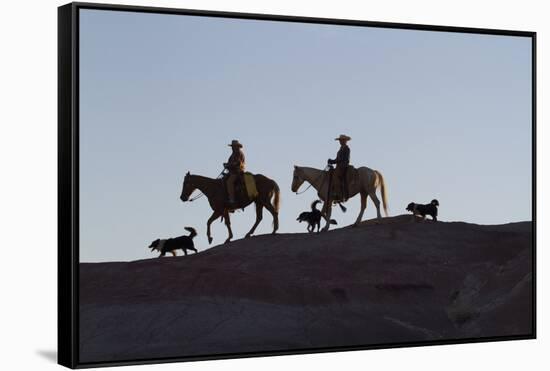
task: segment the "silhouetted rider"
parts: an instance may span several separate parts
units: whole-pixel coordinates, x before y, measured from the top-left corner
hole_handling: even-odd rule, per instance
[[[346,135],[342,134],[334,140],[338,140],[341,146],[338,151],[335,159],[329,159],[328,162],[329,165],[336,165],[334,181],[333,190],[337,190],[341,189],[341,196],[343,200],[347,200],[347,192],[346,175],[347,169],[349,165],[350,159],[350,149],[347,143],[352,138]]]
[[[228,172],[227,183],[227,188],[229,200],[227,201],[231,204],[235,203],[235,183],[244,172],[245,168],[245,157],[243,151],[240,149],[243,147],[238,140],[232,140],[231,144],[228,145],[232,148],[232,153],[227,161],[224,165]]]

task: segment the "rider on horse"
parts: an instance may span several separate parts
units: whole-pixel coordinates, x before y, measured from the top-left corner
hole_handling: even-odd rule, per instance
[[[232,148],[232,153],[228,159],[227,163],[224,163],[224,168],[227,169],[227,180],[226,180],[228,196],[229,200],[228,199],[229,204],[235,204],[235,184],[237,180],[241,177],[244,172],[245,168],[245,157],[243,151],[240,149],[243,147],[238,140],[232,140],[231,144],[228,145]]]
[[[350,159],[350,149],[347,143],[352,138],[346,135],[342,134],[334,140],[338,140],[341,146],[339,150],[335,159],[329,159],[328,162],[329,165],[336,165],[335,174],[336,175],[333,179],[333,193],[340,194],[343,202],[348,198],[347,192],[348,194],[346,176],[347,169],[349,165]]]

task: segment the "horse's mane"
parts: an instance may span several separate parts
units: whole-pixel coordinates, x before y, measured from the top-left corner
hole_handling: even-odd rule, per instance
[[[296,165],[295,168],[299,170],[303,170],[308,171],[310,170],[317,171],[321,172],[325,170],[324,169],[320,169],[312,167],[302,166],[300,166]]]
[[[212,181],[219,180],[221,179],[215,178],[213,178],[200,175],[196,174],[188,174],[189,177],[192,177],[204,180],[210,180]]]

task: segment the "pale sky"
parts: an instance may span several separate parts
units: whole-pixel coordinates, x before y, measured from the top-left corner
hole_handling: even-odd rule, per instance
[[[80,258],[83,262],[132,260],[156,257],[147,247],[153,239],[186,235],[185,226],[195,227],[200,234],[194,241],[199,250],[207,249],[206,221],[212,212],[205,198],[185,204],[179,198],[185,172],[216,177],[230,154],[228,143],[237,138],[244,146],[248,170],[275,179],[281,189],[280,233],[305,232],[306,225],[294,220],[317,197],[313,189],[299,196],[291,192],[293,164],[323,168],[328,157],[334,158],[339,145],[333,139],[341,133],[351,135],[351,164],[380,170],[388,185],[390,215],[404,214],[408,202],[426,203],[436,197],[440,203],[440,220],[492,224],[531,220],[531,38],[519,37],[262,21],[81,9],[80,22]],[[234,237],[242,238],[255,221],[254,206],[232,215]],[[332,212],[340,227],[353,223],[359,210],[359,197],[347,201],[348,213]],[[213,223],[214,247],[228,236],[224,223]],[[271,232],[271,217],[266,210],[256,235]],[[365,219],[376,217],[374,206],[369,199]]]

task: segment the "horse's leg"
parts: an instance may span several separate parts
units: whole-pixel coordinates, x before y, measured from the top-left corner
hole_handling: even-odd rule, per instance
[[[328,231],[330,226],[331,212],[332,208],[330,199],[325,202],[326,206],[326,215],[325,220],[326,218],[326,224],[324,228],[323,227],[323,231]]]
[[[328,213],[329,207],[329,205],[331,210],[332,206],[332,201],[323,201],[323,206],[321,209],[321,215],[326,222],[329,223],[330,223],[331,218],[329,216],[328,218]]]
[[[380,202],[374,190],[373,190],[368,193],[369,197],[370,196],[374,203],[377,211],[377,218],[380,219],[382,218],[380,210]]]
[[[254,232],[257,227],[261,221],[263,217],[263,207],[261,203],[262,202],[256,201],[256,219],[255,223],[251,229],[245,236],[245,238],[249,238]]]
[[[219,213],[216,211],[215,210],[209,219],[208,218],[207,225],[207,235],[209,244],[211,244],[213,239],[212,240],[211,233],[211,223],[215,220],[220,217],[220,213]]]
[[[226,210],[224,213],[224,217],[226,226],[228,230],[228,237],[224,243],[228,243],[233,238],[233,234],[231,228],[231,224],[230,220],[229,211]]]
[[[358,226],[362,219],[364,214],[365,209],[366,211],[367,201],[367,194],[363,192],[360,193],[361,203],[361,207],[360,212],[354,225],[357,226]]]
[[[324,202],[322,207],[320,211],[323,218],[324,220],[329,222],[330,221],[326,216],[326,214],[327,202]]]
[[[273,230],[272,234],[275,234],[278,229],[279,226],[278,213],[275,209],[273,205],[268,201],[264,203],[263,204],[263,205],[271,214],[273,218]]]

